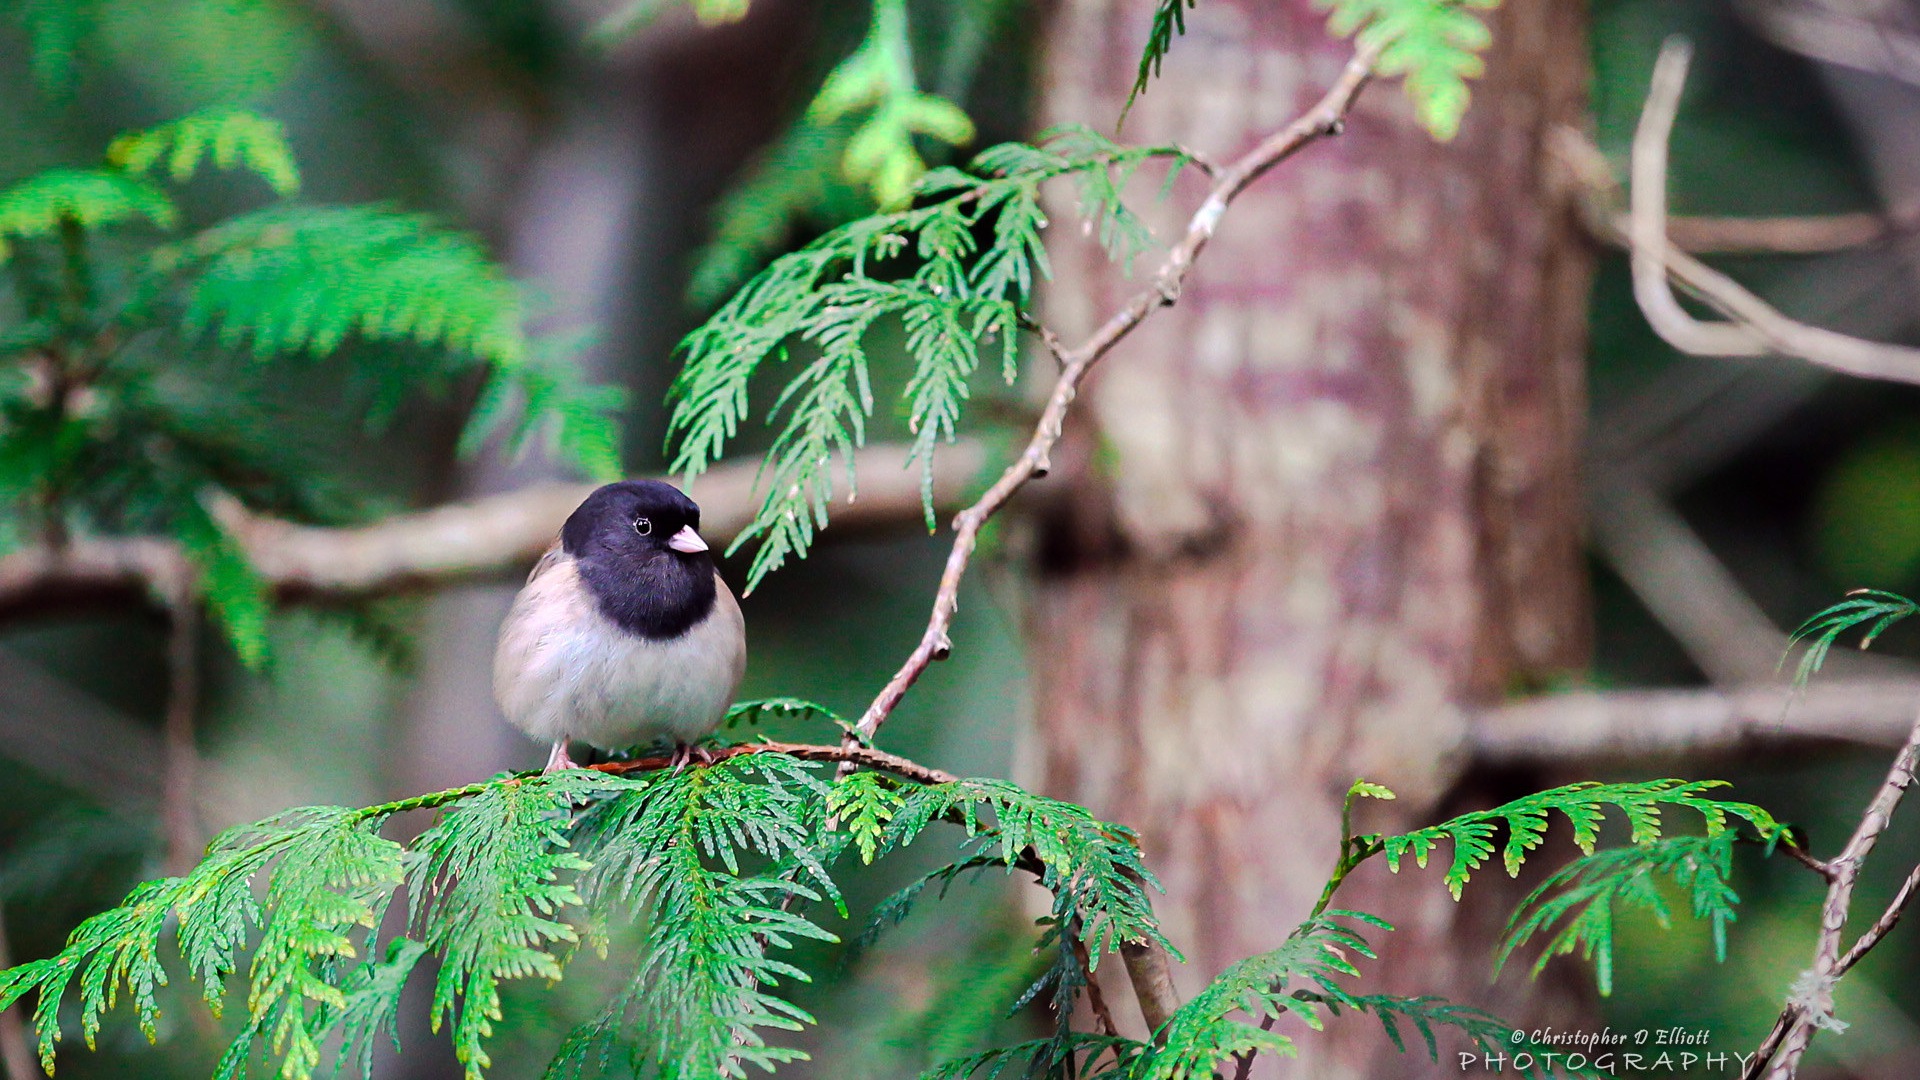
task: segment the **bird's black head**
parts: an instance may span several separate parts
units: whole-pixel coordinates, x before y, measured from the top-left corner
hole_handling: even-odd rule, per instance
[[[575,558],[581,576],[606,616],[626,630],[653,639],[678,637],[711,613],[716,595],[712,557],[698,533],[700,508],[680,490],[660,481],[625,481],[600,487],[572,513],[561,532],[562,551]]]

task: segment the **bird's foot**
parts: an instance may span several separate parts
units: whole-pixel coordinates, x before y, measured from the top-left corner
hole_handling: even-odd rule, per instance
[[[543,770],[543,775],[580,767],[569,756],[567,752],[567,740],[563,738],[553,744],[548,760]]]
[[[668,763],[670,768],[676,773],[684,769],[691,763],[697,761],[703,766],[710,766],[717,760],[712,751],[703,746],[676,741]]]

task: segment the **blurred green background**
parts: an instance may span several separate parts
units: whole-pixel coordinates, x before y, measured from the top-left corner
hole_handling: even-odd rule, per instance
[[[541,296],[539,329],[577,345],[584,370],[632,391],[626,460],[637,472],[658,468],[672,345],[704,312],[689,296],[729,194],[866,30],[865,4],[758,0],[745,21],[707,26],[672,4],[652,23],[608,26],[619,5],[529,0],[27,0],[6,4],[0,46],[0,186],[56,165],[93,161],[113,135],[216,104],[253,108],[287,124],[313,202],[382,202],[432,212],[476,234]],[[536,763],[544,751],[491,724],[483,673],[505,580],[384,602],[383,622],[405,631],[399,657],[370,646],[363,628],[319,610],[276,616],[272,667],[256,675],[213,647],[202,723],[204,821],[216,829],[302,803],[365,803]],[[164,627],[143,612],[83,609],[0,624],[0,893],[13,958],[49,955],[69,930],[159,867],[157,741],[165,690]],[[1679,509],[1776,625],[1790,626],[1853,587],[1920,589],[1920,391],[1813,375],[1784,361],[1748,361],[1765,391],[1727,391],[1750,405],[1675,494]],[[1621,162],[1661,38],[1685,31],[1700,48],[1673,149],[1676,213],[1756,215],[1905,210],[1866,156],[1920,129],[1920,90],[1816,65],[1767,41],[1726,0],[1594,0],[1594,124],[1601,147]],[[954,994],[1001,997],[1031,966],[1016,931],[1026,917],[1012,890],[989,878],[798,994],[821,1017],[808,1076],[896,1076],[981,1043]],[[916,633],[944,553],[939,541],[911,534],[833,543],[773,578],[750,602],[753,663],[742,695],[796,694],[856,713]],[[1720,967],[1701,928],[1681,917],[1671,933],[1635,921],[1606,1017],[1617,1028],[1681,1026],[1714,1030],[1716,1046],[1753,1046],[1809,951],[1820,891],[1811,876],[1777,860],[1736,883],[1748,902]],[[275,416],[286,450],[333,471],[361,516],[507,487],[549,469],[536,460],[461,462],[452,451],[469,395],[408,404],[390,429],[342,423],[364,400],[326,365],[248,390]],[[1015,579],[990,559],[968,587],[955,652],[889,732],[895,750],[962,772],[1006,775],[1024,712]],[[911,7],[922,84],[965,105],[981,145],[1027,133],[1034,59],[1011,0],[926,0]],[[1899,234],[1841,255],[1723,260],[1725,267],[1791,314],[1881,340],[1914,337],[1914,236]],[[1920,947],[1904,932],[1873,956],[1841,992],[1853,1031],[1818,1041],[1813,1072],[1823,1076],[1920,1076]],[[1623,256],[1607,254],[1592,299],[1591,389],[1595,434],[1720,362],[1681,359],[1652,334],[1634,306]],[[1849,828],[1886,755],[1828,749],[1733,763],[1726,776],[1830,849]],[[1700,685],[1703,675],[1611,571],[1595,561],[1599,648],[1590,681],[1604,687]],[[154,1051],[127,1024],[110,1025],[98,1053],[62,1052],[62,1077],[204,1077],[217,1050],[185,1008]],[[591,963],[559,988],[515,987],[495,1075],[532,1076],[559,1034],[598,1003]],[[867,192],[828,170],[807,211],[761,231],[777,247],[872,208]],[[1871,863],[1859,908],[1875,908],[1920,856],[1920,830],[1908,813]],[[258,197],[243,179],[217,178],[188,190],[188,213],[209,222]],[[413,1024],[406,1061],[381,1064],[392,1077],[457,1076],[443,1050]],[[858,885],[869,901],[916,872],[905,863]],[[1889,654],[1920,655],[1911,630],[1884,643]]]

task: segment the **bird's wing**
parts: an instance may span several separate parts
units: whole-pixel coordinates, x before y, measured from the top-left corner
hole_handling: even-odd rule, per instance
[[[526,584],[531,584],[549,570],[558,562],[562,554],[561,539],[556,538],[532,568],[526,580]]]

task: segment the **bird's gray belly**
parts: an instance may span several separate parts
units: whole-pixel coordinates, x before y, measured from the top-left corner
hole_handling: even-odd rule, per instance
[[[542,741],[570,737],[612,749],[662,740],[692,742],[712,733],[722,718],[740,678],[744,646],[736,626],[721,618],[709,618],[678,638],[657,642],[628,634],[600,617],[541,627],[520,658],[524,664],[513,692],[501,701],[511,722]]]

